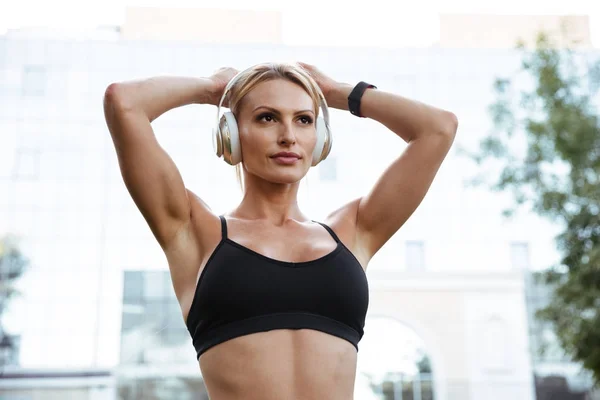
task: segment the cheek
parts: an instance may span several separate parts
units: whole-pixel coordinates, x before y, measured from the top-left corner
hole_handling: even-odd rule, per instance
[[[316,130],[311,130],[310,132],[306,132],[306,134],[302,136],[303,140],[303,146],[304,148],[312,150],[316,144],[317,141]]]
[[[239,133],[240,141],[242,145],[242,148],[251,146],[253,141],[252,139],[252,135],[253,137],[251,130],[247,128],[249,127],[243,126],[239,126]]]
[[[254,131],[250,129],[241,129],[240,132],[240,140],[242,151],[242,153],[249,157],[259,154],[260,150],[265,148],[265,144],[264,135],[260,132]]]

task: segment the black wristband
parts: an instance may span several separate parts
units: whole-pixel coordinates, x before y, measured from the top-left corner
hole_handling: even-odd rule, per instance
[[[352,90],[348,97],[348,107],[350,112],[354,115],[359,117],[364,118],[360,112],[361,99],[366,89],[371,88],[378,88],[371,84],[365,83],[367,82],[360,81]]]

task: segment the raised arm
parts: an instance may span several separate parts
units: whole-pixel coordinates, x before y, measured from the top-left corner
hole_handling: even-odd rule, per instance
[[[209,79],[181,77],[155,77],[150,79],[111,84],[105,92],[104,107],[106,122],[114,143],[123,180],[131,196],[162,248],[168,247],[178,229],[190,219],[190,199],[180,174],[174,162],[159,144],[152,129],[151,122],[167,111],[188,104],[210,102],[214,86]]]
[[[457,118],[453,113],[390,93],[377,89],[368,89],[363,95],[360,109],[362,116],[373,119],[383,124],[408,144],[406,148],[386,170],[368,194],[340,209],[337,216],[354,224],[355,230],[354,247],[358,249],[363,263],[368,261],[399,229],[419,206],[429,189],[454,140],[458,125]],[[315,78],[323,90],[329,106],[348,111],[348,96],[354,86],[337,82],[327,77],[312,66],[303,64]]]
[[[205,234],[213,226],[218,227],[218,219],[203,202],[185,187],[183,180],[174,162],[159,144],[154,134],[151,123],[161,115],[174,108],[190,104],[217,104],[227,83],[237,71],[230,69],[222,69],[209,78],[175,77],[159,77],[111,84],[106,90],[104,98],[104,109],[106,121],[114,143],[123,180],[131,196],[167,257],[175,293],[184,310],[192,301],[197,276],[210,236]]]
[[[408,144],[404,150],[383,173],[369,193],[360,199],[357,205],[356,218],[357,237],[360,246],[371,257],[395,234],[414,212],[423,200],[433,181],[454,140],[458,125],[457,117],[449,112],[390,93],[378,90],[367,90],[362,99],[361,112],[365,117],[375,119],[383,124]],[[337,95],[347,97],[351,88],[341,86]]]

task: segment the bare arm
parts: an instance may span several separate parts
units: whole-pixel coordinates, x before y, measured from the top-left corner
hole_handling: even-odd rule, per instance
[[[106,90],[104,98],[104,109],[106,121],[116,150],[123,180],[135,203],[146,220],[160,245],[165,249],[183,224],[190,220],[190,200],[181,176],[174,162],[158,143],[150,123],[167,111],[177,107],[195,103],[211,103],[216,96],[216,88],[210,79],[185,77],[155,77],[150,79],[111,84]]]
[[[346,239],[364,268],[372,257],[400,228],[419,206],[429,189],[454,140],[458,126],[457,118],[453,113],[394,94],[376,89],[367,89],[362,98],[360,112],[362,116],[373,119],[381,123],[406,142],[408,146],[386,170],[373,187],[366,195],[349,203],[337,210],[328,217],[329,222],[341,232],[347,232]],[[321,89],[330,107],[348,111],[348,97],[354,86],[335,81],[312,65],[304,63],[298,63],[311,74]]]
[[[406,148],[386,170],[369,193],[357,201],[350,203],[345,213],[355,218],[357,244],[366,259],[370,259],[400,228],[419,206],[429,189],[454,140],[458,124],[456,116],[450,112],[380,90],[367,90],[362,97],[361,108],[362,115],[380,122],[409,144]],[[332,107],[347,110],[347,97],[352,89],[351,85],[337,84],[329,93],[329,102]]]

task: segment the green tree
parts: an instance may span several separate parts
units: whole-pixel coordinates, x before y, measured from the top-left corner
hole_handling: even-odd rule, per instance
[[[467,154],[481,166],[484,162],[499,168],[500,172],[490,179],[478,175],[472,182],[485,185],[495,191],[509,191],[516,202],[503,212],[510,217],[520,206],[529,206],[532,212],[557,224],[562,229],[555,242],[562,258],[559,263],[538,274],[538,280],[552,288],[553,295],[549,304],[537,313],[538,319],[551,326],[566,354],[592,372],[596,383],[600,381],[600,123],[596,101],[600,82],[600,62],[592,60],[593,53],[556,48],[545,34],[540,34],[535,49],[529,50],[519,47],[522,57],[521,69],[511,78],[497,79],[494,85],[497,100],[489,107],[495,129],[480,142],[477,150]]]
[[[17,344],[16,342],[17,338],[5,332],[2,322],[2,318],[11,300],[19,293],[14,284],[22,275],[29,266],[29,261],[23,254],[18,247],[16,237],[9,235],[0,238],[0,365],[8,365],[16,362],[13,356],[15,352]]]

